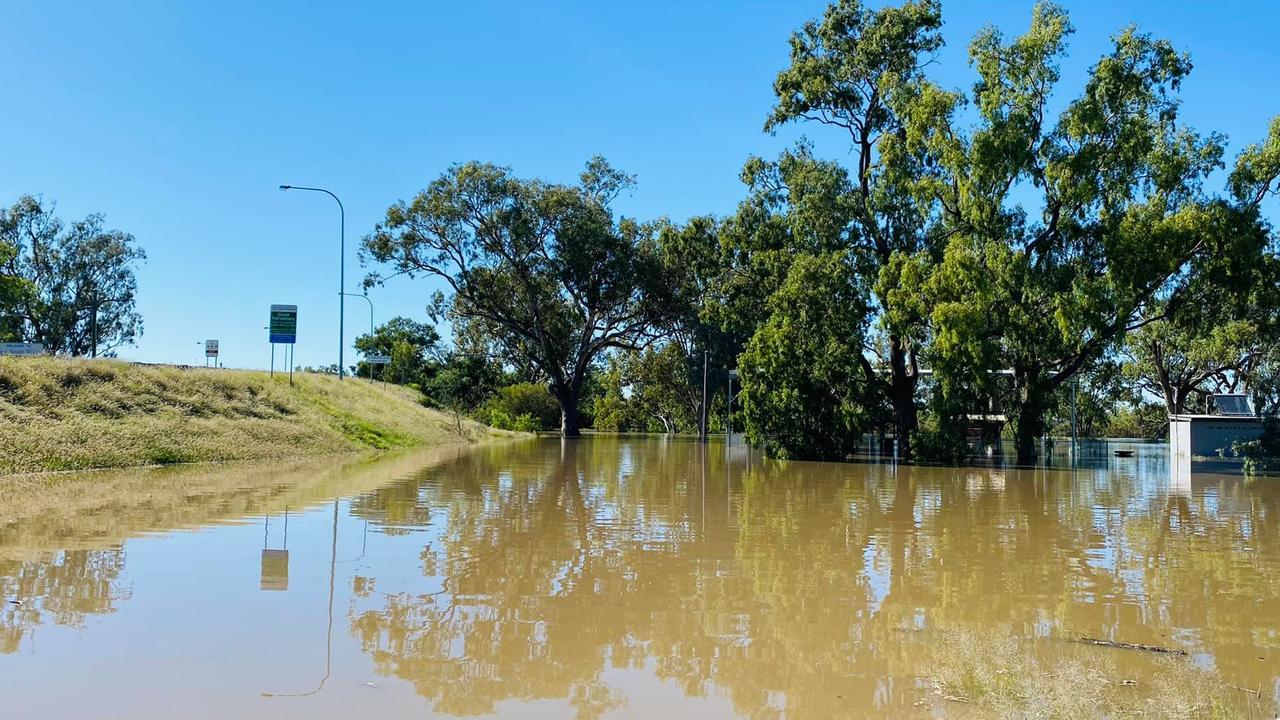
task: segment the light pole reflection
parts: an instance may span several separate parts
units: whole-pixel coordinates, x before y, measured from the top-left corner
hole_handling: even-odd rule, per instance
[[[315,688],[308,691],[296,693],[277,693],[261,692],[262,696],[267,698],[302,697],[313,695],[321,691],[331,674],[333,619],[333,609],[335,590],[336,551],[336,539],[338,520],[339,501],[336,497],[333,502],[333,511],[331,543],[331,556],[327,616],[325,669],[322,677]]]

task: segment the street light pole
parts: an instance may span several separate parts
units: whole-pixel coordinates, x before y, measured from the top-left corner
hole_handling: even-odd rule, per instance
[[[90,356],[96,359],[98,348],[98,316],[101,306],[123,301],[119,298],[110,298],[106,300],[101,300],[96,286],[94,292],[94,301],[91,303],[93,311],[91,317],[91,341]]]
[[[282,185],[278,186],[282,191],[293,190],[299,190],[319,192],[327,194],[337,202],[340,210],[340,260],[339,315],[339,352],[338,375],[340,382],[344,376],[343,359],[343,354],[345,342],[344,337],[344,329],[345,261],[345,210],[338,196],[332,192],[322,188]]]
[[[344,292],[340,294],[346,296],[350,296],[362,298],[369,303],[370,313],[370,336],[371,342],[375,331],[374,318],[374,311],[372,301],[367,297],[367,293],[359,295]],[[369,376],[372,383],[373,377],[372,363],[369,363],[370,367]]]

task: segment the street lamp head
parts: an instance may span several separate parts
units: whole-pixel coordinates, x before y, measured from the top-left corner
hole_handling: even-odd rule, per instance
[[[293,186],[289,185],[280,185],[279,188],[280,190],[285,191],[292,189]]]

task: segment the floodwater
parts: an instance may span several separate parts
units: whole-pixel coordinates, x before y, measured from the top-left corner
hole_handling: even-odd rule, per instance
[[[933,633],[956,629],[1022,637],[1051,646],[1082,635],[1186,650],[1188,662],[1216,670],[1227,683],[1273,695],[1280,678],[1280,481],[1170,472],[1162,446],[1147,446],[1127,460],[1101,453],[1077,469],[942,468],[768,461],[739,447],[647,438],[596,438],[565,442],[553,439],[377,459],[332,459],[289,464],[212,466],[55,477],[0,486],[0,716],[14,718],[613,718],[737,718],[937,717],[942,713],[927,681]],[[1125,677],[1149,671],[1147,653],[1098,647]]]

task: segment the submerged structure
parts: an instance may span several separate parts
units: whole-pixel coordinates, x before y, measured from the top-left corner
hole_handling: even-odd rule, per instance
[[[1170,416],[1170,457],[1216,457],[1229,452],[1233,443],[1257,439],[1262,434],[1262,421],[1251,408],[1247,396],[1239,394],[1220,394],[1211,397],[1210,414],[1179,414]]]

